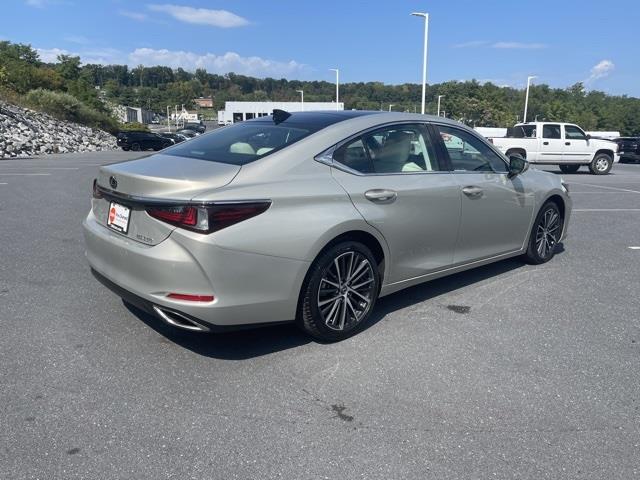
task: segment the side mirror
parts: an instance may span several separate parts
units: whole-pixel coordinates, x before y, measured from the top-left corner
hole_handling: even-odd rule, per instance
[[[590,140],[592,138],[590,134],[586,134],[586,140]]]
[[[516,154],[509,155],[509,168],[508,177],[512,178],[526,171],[529,167],[529,163],[520,155]]]

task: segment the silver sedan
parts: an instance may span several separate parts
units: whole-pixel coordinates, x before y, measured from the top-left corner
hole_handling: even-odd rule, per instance
[[[341,340],[365,326],[378,298],[429,280],[518,255],[534,265],[550,260],[566,233],[572,203],[561,177],[533,169],[519,156],[507,158],[476,133],[462,125],[442,118],[410,114],[355,111],[290,113],[276,110],[274,114],[217,130],[148,157],[102,167],[94,183],[92,208],[83,224],[89,263],[96,277],[124,299],[179,328],[200,331],[217,331],[242,326],[293,321],[314,337],[327,341]]]

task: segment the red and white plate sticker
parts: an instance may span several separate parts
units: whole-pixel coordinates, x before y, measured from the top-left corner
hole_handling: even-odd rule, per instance
[[[111,201],[110,205],[107,222],[107,226],[119,232],[126,234],[128,230],[130,215],[130,208],[116,203]]]

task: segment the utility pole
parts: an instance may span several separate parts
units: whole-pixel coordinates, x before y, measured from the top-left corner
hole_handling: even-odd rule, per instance
[[[333,71],[335,71],[336,75],[336,110],[339,110],[339,105],[338,107],[339,101],[339,69],[335,68],[334,70],[333,68],[328,70]]]
[[[523,119],[523,123],[526,123],[527,119],[528,102],[529,98],[529,94],[530,84],[532,79],[537,78],[536,76],[528,76],[527,79],[527,86],[526,90],[525,103]]]
[[[424,38],[423,61],[422,88],[422,102],[421,113],[425,115],[425,104],[426,90],[427,68],[427,62],[428,40],[428,34],[429,14],[421,12],[414,12],[410,15],[422,17],[424,18]]]

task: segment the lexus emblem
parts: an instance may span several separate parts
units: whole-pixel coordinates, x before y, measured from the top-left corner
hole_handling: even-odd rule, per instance
[[[117,188],[118,184],[118,183],[115,177],[114,176],[110,176],[109,181],[109,185],[110,183],[111,188],[115,190]]]

